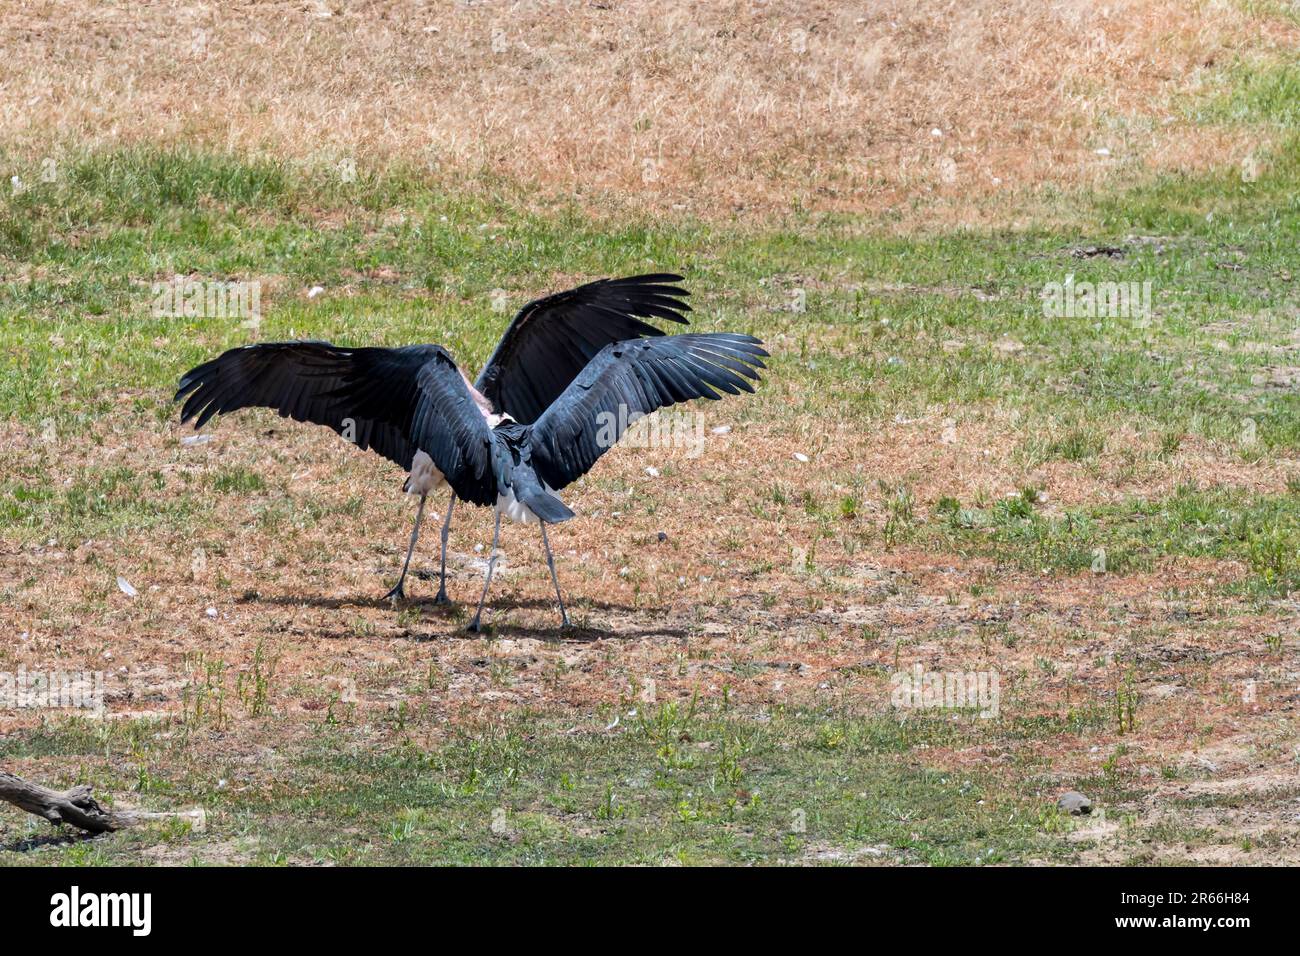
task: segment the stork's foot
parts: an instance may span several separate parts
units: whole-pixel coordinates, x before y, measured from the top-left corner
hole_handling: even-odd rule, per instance
[[[574,626],[570,620],[566,612],[562,611],[562,615],[561,630],[570,630],[574,629]]]
[[[384,595],[384,600],[399,601],[406,601],[406,595],[402,581],[399,581],[397,585],[392,588],[388,593]]]
[[[448,596],[444,587],[440,587],[439,591],[433,600],[433,605],[450,605],[452,602]]]
[[[477,613],[465,629],[468,633],[482,634],[486,629],[481,622],[480,616]]]

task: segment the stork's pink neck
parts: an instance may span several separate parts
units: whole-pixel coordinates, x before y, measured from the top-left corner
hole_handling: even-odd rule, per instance
[[[487,421],[490,428],[494,428],[503,421],[515,421],[512,417],[505,413],[497,413],[488,399],[474,387],[463,371],[458,369],[464,382],[476,405]]]
[[[458,369],[465,385],[479,409],[485,418],[489,417],[493,414],[494,410],[489,400],[480,392],[473,385],[463,371]]]

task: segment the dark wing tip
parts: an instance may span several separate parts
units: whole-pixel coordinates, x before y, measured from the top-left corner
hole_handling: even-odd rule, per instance
[[[180,381],[176,392],[172,400],[174,402],[180,401],[189,394],[197,389],[202,383],[202,379],[192,373],[188,373]]]
[[[200,366],[189,371],[180,379],[177,390],[171,401],[178,402],[186,398],[186,404],[182,407],[180,422],[182,426],[197,414],[201,406],[207,404],[206,398],[201,397],[201,391],[206,383],[205,378],[206,366]]]

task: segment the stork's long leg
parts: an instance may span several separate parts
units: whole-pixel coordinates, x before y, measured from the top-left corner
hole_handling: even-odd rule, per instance
[[[411,536],[405,560],[399,580],[395,586],[385,595],[385,599],[405,599],[405,594],[403,585],[418,538],[423,512],[425,506],[427,495],[421,495],[418,506],[415,524]]]
[[[557,598],[562,617],[562,626],[566,628],[571,626],[563,601],[553,558],[546,531],[545,522],[539,522],[541,529],[548,567],[556,590]]]
[[[501,519],[501,512],[497,511],[496,515],[493,540],[483,589],[475,616],[467,628],[470,632],[481,632],[481,615],[495,566],[498,559],[498,548]]]
[[[446,590],[446,565],[449,528],[452,516],[452,512],[456,499],[456,494],[453,489],[441,532],[441,554],[440,587],[434,600],[434,604],[445,604],[450,603]]]

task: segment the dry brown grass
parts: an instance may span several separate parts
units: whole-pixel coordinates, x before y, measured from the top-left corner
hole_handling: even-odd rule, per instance
[[[950,220],[977,221],[1001,195],[1105,181],[1108,175],[1236,162],[1256,144],[1257,133],[1198,129],[1177,111],[1176,100],[1201,88],[1212,68],[1254,51],[1297,41],[1294,25],[1223,2],[975,0],[887,0],[867,5],[776,0],[687,5],[630,0],[512,3],[293,2],[100,4],[81,0],[48,0],[0,9],[0,139],[39,156],[66,146],[173,142],[283,155],[326,168],[350,158],[364,171],[396,161],[437,168],[450,177],[498,175],[551,195],[606,199],[709,216],[792,208],[882,210],[922,201]]]
[[[413,613],[401,616],[379,598],[397,571],[413,508],[399,493],[401,474],[384,462],[262,414],[224,423],[211,444],[182,449],[170,429],[139,431],[105,421],[101,439],[58,450],[64,473],[122,468],[162,474],[165,487],[149,494],[155,506],[196,495],[218,503],[195,533],[173,524],[116,535],[112,541],[6,538],[0,558],[7,579],[34,582],[15,603],[0,609],[0,625],[24,638],[12,651],[22,663],[92,668],[109,648],[114,668],[183,670],[183,654],[200,650],[243,662],[259,641],[281,646],[287,669],[356,670],[357,655],[417,669],[433,657],[461,661],[527,651],[539,666],[596,650],[591,664],[555,686],[534,688],[539,700],[578,708],[616,700],[627,684],[618,674],[658,675],[661,689],[688,695],[714,667],[676,664],[683,651],[700,660],[801,659],[794,673],[738,682],[737,700],[757,706],[775,690],[805,695],[841,667],[868,659],[886,665],[904,641],[911,659],[932,659],[934,666],[986,658],[1008,673],[1032,673],[1034,656],[1059,657],[1064,646],[1086,672],[1094,655],[1132,654],[1138,635],[1166,620],[1173,605],[1207,608],[1218,586],[1244,574],[1234,561],[1172,559],[1160,573],[1046,578],[993,562],[881,545],[877,536],[885,516],[869,502],[829,538],[798,502],[774,508],[766,521],[750,513],[759,489],[780,483],[830,501],[854,475],[854,461],[872,460],[872,474],[888,481],[945,471],[949,493],[984,488],[983,478],[970,485],[947,445],[898,441],[912,426],[900,426],[850,444],[844,457],[819,454],[809,466],[777,453],[758,466],[747,462],[743,445],[716,439],[689,470],[660,457],[661,477],[644,474],[646,452],[619,448],[573,491],[579,518],[552,531],[562,583],[581,627],[562,635],[536,530],[510,525],[503,532],[503,559],[488,603],[497,641],[460,633],[484,572],[480,545],[491,539],[491,513],[460,507],[452,537],[450,589],[461,615],[429,604],[436,583],[412,581]],[[1245,666],[1270,626],[1241,607],[1229,621],[1195,612],[1160,644],[1238,647]],[[266,530],[256,520],[268,504],[288,500],[299,516],[314,502],[332,508],[356,496],[364,502],[359,517],[331,512],[308,526]],[[208,486],[213,476],[236,467],[264,474],[267,490],[223,497]],[[38,470],[49,449],[36,440],[7,444],[18,474]],[[439,699],[438,707],[473,698],[495,708],[510,695],[470,683]],[[1009,622],[1021,640],[1001,647],[980,636],[985,625]],[[432,531],[423,540],[414,567],[436,570],[437,540]],[[113,586],[120,573],[141,590],[133,600]],[[1032,696],[1027,707],[1051,707],[1052,696]],[[155,703],[173,712],[181,702],[173,695]],[[201,568],[189,560],[196,547],[208,554]]]

